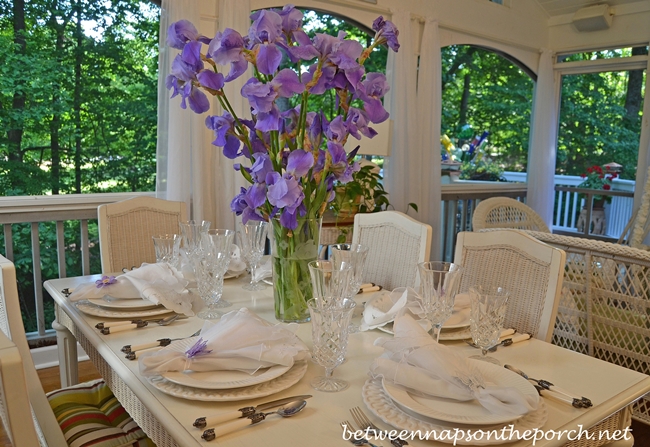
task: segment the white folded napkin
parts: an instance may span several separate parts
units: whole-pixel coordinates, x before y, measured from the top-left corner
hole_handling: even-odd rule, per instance
[[[190,316],[194,315],[193,306],[194,302],[200,303],[200,298],[196,295],[191,293],[188,288],[189,283],[178,270],[165,263],[148,264],[144,263],[140,267],[115,277],[103,277],[107,280],[94,282],[75,288],[69,297],[70,301],[76,301],[107,296],[120,299],[145,299],[155,304],[160,304],[170,310]]]
[[[421,302],[421,297],[414,288],[406,287],[395,288],[392,292],[384,292],[365,303],[360,330],[364,331],[377,328],[382,327],[391,322],[399,315],[408,313],[420,319],[424,319],[424,314]],[[454,312],[459,312],[469,307],[470,303],[468,294],[456,294],[454,304]]]
[[[462,401],[476,399],[481,405],[494,414],[519,416],[534,410],[539,406],[537,396],[526,396],[515,388],[495,386],[488,383],[478,369],[469,361],[451,348],[435,342],[427,332],[409,315],[397,316],[394,325],[394,338],[381,337],[375,341],[375,345],[382,346],[385,350],[384,354],[373,362],[370,368],[370,374],[417,393]]]
[[[215,323],[206,320],[197,342],[193,347],[185,351],[174,350],[173,345],[157,352],[148,353],[139,358],[140,372],[145,376],[157,375],[169,371],[189,371],[237,370],[252,373],[261,368],[277,365],[291,366],[296,361],[307,359],[309,351],[305,344],[292,332],[297,329],[297,325],[273,324],[264,320],[246,308],[227,313]]]
[[[261,280],[272,276],[272,256],[267,256],[263,263],[256,269],[255,274],[254,280],[257,281],[261,281]]]

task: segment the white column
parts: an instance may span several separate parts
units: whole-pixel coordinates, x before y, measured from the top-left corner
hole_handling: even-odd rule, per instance
[[[554,63],[554,55],[552,51],[544,49],[540,55],[537,81],[534,94],[528,162],[528,184],[527,203],[532,208],[542,217],[548,226],[552,227],[554,201],[554,176],[556,164],[556,151],[558,124],[559,76],[555,74],[553,67]]]

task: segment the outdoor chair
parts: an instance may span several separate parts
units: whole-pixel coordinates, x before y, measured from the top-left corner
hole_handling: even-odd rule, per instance
[[[0,255],[0,369],[1,375],[0,404],[0,416],[14,447],[27,447],[44,446],[57,447],[71,445],[78,447],[130,446],[139,447],[154,447],[153,443],[140,428],[112,394],[102,379],[51,392],[46,396],[33,363],[22,322],[14,264]]]
[[[552,340],[554,344],[650,375],[650,275],[650,251],[584,238],[528,231],[529,235],[565,251],[567,255],[564,271],[564,285],[560,299]],[[632,406],[634,419],[650,425],[650,395],[646,395]]]
[[[531,208],[525,204],[514,199],[506,197],[493,197],[483,200],[481,200],[474,211],[472,218],[472,225],[473,231],[479,231],[485,229],[505,228],[538,231],[550,233],[551,232],[541,217]]]
[[[416,286],[419,282],[417,264],[429,260],[432,232],[431,226],[417,221],[403,213],[396,211],[384,211],[375,213],[360,213],[355,216],[352,243],[360,244],[368,246],[369,250],[364,271],[363,280],[366,284],[371,282],[390,290],[399,287]]]
[[[529,333],[532,337],[550,342],[557,311],[558,299],[561,291],[565,256],[563,251],[546,244],[518,230],[495,230],[484,232],[462,232],[458,234],[454,262],[464,267],[459,292],[467,292],[473,285],[483,285],[502,286],[511,293],[507,308],[504,327],[516,329],[519,333]]]
[[[120,272],[125,268],[139,267],[143,263],[155,263],[156,259],[152,237],[165,234],[180,234],[179,222],[187,220],[186,206],[184,202],[170,201],[148,197],[137,197],[115,203],[98,206],[98,222],[102,271],[104,274]]]

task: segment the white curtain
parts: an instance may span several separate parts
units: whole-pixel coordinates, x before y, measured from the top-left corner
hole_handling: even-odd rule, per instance
[[[416,203],[419,209],[419,213],[409,212],[410,216],[433,227],[433,236],[431,259],[440,259],[440,168],[441,72],[440,49],[437,21],[426,20],[423,33],[418,70],[418,56],[415,51],[416,47],[413,43],[417,37],[409,11],[396,11],[391,18],[399,30],[400,50],[397,54],[390,52],[387,67],[387,76],[391,89],[386,98],[386,106],[394,122],[392,152],[386,162],[385,173],[385,184],[391,202],[398,211],[406,212],[408,203]]]
[[[550,228],[552,227],[554,200],[554,177],[556,161],[556,151],[558,116],[558,102],[556,84],[556,76],[553,69],[554,61],[554,54],[551,50],[545,49],[540,54],[537,82],[535,88],[533,106],[531,141],[529,150],[528,171],[528,183],[527,204],[536,211]]]
[[[211,145],[212,133],[204,125],[206,115],[222,113],[215,99],[210,111],[200,116],[187,109],[180,109],[180,97],[169,99],[170,94],[165,85],[165,80],[170,71],[171,64],[178,51],[167,47],[165,41],[167,29],[172,22],[182,19],[190,20],[202,34],[213,37],[217,27],[209,12],[202,17],[201,13],[208,4],[203,0],[163,0],[161,9],[159,71],[157,167],[157,196],[169,200],[186,201],[191,218],[210,220],[213,228],[235,228],[235,216],[230,210],[230,202],[243,182],[240,174],[234,171],[232,161],[222,156],[221,149]],[[250,23],[250,0],[219,0],[218,29],[229,27],[246,34]],[[244,75],[227,85],[226,92],[236,112],[243,115],[245,108],[239,92],[248,75]]]

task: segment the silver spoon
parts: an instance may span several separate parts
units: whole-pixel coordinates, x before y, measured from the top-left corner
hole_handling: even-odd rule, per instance
[[[579,408],[587,408],[592,406],[592,402],[588,398],[582,397],[578,397],[564,390],[550,382],[546,380],[540,379],[535,379],[527,375],[527,374],[515,367],[510,365],[504,365],[505,368],[518,374],[530,381],[536,382],[539,387],[546,390],[553,391],[566,396],[572,399],[572,406]]]
[[[222,425],[218,427],[209,429],[204,431],[201,438],[207,441],[211,441],[230,432],[243,428],[243,427],[256,424],[264,420],[268,415],[277,414],[285,418],[293,416],[303,410],[308,403],[304,400],[300,399],[287,403],[276,411],[265,413],[257,413]]]
[[[492,352],[496,351],[499,346],[505,346],[503,347],[509,346],[513,344],[513,342],[512,338],[508,338],[488,348],[487,349],[488,352]],[[467,340],[465,340],[466,343],[472,347],[481,349],[480,346],[476,345],[473,341]]]

